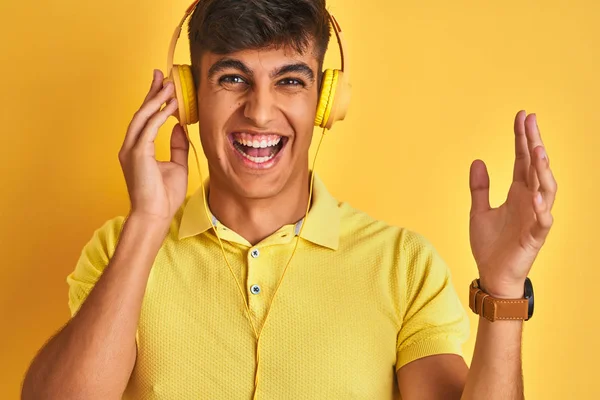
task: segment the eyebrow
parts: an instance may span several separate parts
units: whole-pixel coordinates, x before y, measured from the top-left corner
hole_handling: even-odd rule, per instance
[[[212,79],[218,73],[228,69],[233,69],[238,70],[247,75],[252,76],[254,71],[248,67],[248,66],[239,60],[230,58],[223,58],[212,65],[208,72],[208,79]],[[270,73],[270,77],[273,78],[279,77],[286,74],[294,72],[299,73],[303,75],[312,82],[315,80],[313,71],[306,63],[300,62],[298,63],[289,64],[281,67]]]
[[[271,73],[270,76],[272,78],[278,77],[286,74],[294,72],[299,73],[303,75],[312,82],[314,82],[314,74],[311,68],[307,64],[300,62],[301,63],[296,63],[283,66]]]
[[[227,69],[236,69],[248,75],[253,75],[253,71],[249,68],[242,62],[238,60],[230,58],[223,58],[211,66],[208,72],[208,79],[210,80],[214,75]]]

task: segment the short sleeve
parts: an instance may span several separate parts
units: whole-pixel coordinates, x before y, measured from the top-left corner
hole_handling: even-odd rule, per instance
[[[71,317],[75,315],[89,294],[107,266],[115,251],[120,233],[125,219],[124,217],[117,217],[105,222],[100,228],[95,231],[90,239],[83,248],[74,270],[68,275],[66,280],[69,288],[68,293],[68,303],[71,313]]]
[[[405,229],[401,246],[400,267],[403,272],[404,288],[401,292],[402,296],[401,312],[402,324],[397,339],[397,351],[396,370],[417,359],[436,354],[453,354],[462,355],[462,346],[470,334],[470,327],[467,313],[460,301],[453,285],[449,268],[430,242],[420,234]]]

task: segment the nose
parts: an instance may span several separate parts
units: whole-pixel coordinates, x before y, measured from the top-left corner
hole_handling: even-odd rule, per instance
[[[274,120],[276,111],[276,101],[272,92],[267,88],[254,87],[248,94],[247,100],[244,109],[244,116],[252,121],[257,128],[265,128]]]

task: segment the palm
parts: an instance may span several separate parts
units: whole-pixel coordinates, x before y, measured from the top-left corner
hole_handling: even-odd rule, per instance
[[[534,116],[526,117],[524,112],[519,112],[515,120],[515,142],[516,156],[512,183],[505,203],[497,208],[491,208],[489,202],[489,177],[484,162],[477,160],[471,165],[470,184],[472,196],[472,204],[470,216],[470,240],[472,252],[480,272],[480,276],[493,283],[494,289],[501,291],[503,287],[514,286],[525,280],[543,244],[553,222],[551,213],[556,191],[556,184],[548,164],[541,155],[545,153]],[[534,199],[540,193],[542,197],[541,203],[536,203]]]
[[[531,200],[533,195],[531,190],[521,182],[513,182],[510,188],[506,202],[497,208],[475,214],[470,220],[470,234],[471,248],[477,265],[484,266],[490,265],[494,261],[502,260],[502,266],[515,266],[507,270],[513,273],[508,278],[516,280],[528,273],[526,266],[532,264],[541,246],[531,235],[532,228],[536,221],[535,212]]]
[[[171,138],[171,161],[156,161],[154,140],[144,142],[143,152],[139,157],[138,162],[132,163],[132,167],[124,169],[133,210],[141,214],[170,220],[184,201],[187,190],[188,177],[187,156],[189,146],[185,132],[181,125],[177,124],[173,127]]]

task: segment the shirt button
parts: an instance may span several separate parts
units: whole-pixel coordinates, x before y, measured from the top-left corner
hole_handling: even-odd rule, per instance
[[[260,254],[259,250],[256,248],[251,251],[251,256],[254,258],[258,258]]]
[[[252,286],[251,287],[251,292],[256,295],[260,293],[261,289],[259,285],[254,285]]]

